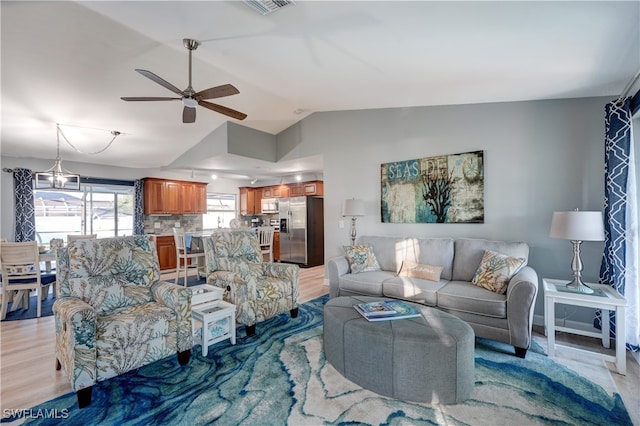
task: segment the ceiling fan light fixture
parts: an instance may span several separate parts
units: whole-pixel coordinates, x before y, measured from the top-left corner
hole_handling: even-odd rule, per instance
[[[194,108],[198,105],[198,101],[196,99],[188,97],[183,97],[182,100],[183,104],[185,107]]]

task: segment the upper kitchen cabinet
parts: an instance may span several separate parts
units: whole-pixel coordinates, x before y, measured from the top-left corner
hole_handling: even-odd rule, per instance
[[[206,183],[175,181],[152,178],[144,178],[144,213],[148,215],[161,214],[197,214],[206,213]]]
[[[289,197],[304,196],[319,196],[324,195],[323,188],[323,181],[310,181],[297,184],[289,184]]]
[[[255,197],[256,189],[248,187],[239,187],[239,195],[240,213],[243,215],[252,215],[260,213],[260,203],[258,203],[257,210],[256,209]]]
[[[289,186],[284,184],[280,185],[266,187],[263,187],[261,191],[262,198],[282,198],[289,197]]]
[[[181,210],[182,214],[206,214],[207,209],[206,202],[207,197],[206,193],[207,185],[202,183],[188,182],[181,182],[180,200]]]

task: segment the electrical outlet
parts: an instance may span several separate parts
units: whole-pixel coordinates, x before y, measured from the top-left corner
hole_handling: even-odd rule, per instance
[[[177,228],[180,228],[181,224],[180,222],[175,222],[174,226]]]
[[[345,226],[344,220],[340,220],[339,223],[339,227],[340,229],[344,229],[344,224]]]
[[[159,222],[154,222],[154,228],[158,229],[161,228],[161,223]]]

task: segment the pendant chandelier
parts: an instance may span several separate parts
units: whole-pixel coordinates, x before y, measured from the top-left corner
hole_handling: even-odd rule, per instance
[[[80,175],[73,173],[62,167],[60,155],[60,134],[66,140],[68,144],[78,152],[82,153],[66,139],[60,128],[60,124],[56,124],[57,130],[57,143],[56,158],[53,166],[45,171],[35,173],[35,189],[42,189],[67,190],[80,190]],[[109,144],[102,149],[94,153],[88,154],[96,154],[104,151],[109,147],[120,133],[116,131],[112,131],[113,138]]]

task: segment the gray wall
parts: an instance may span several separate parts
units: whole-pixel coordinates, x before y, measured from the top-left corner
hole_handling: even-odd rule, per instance
[[[354,197],[364,200],[367,214],[357,220],[358,234],[447,237],[464,237],[526,241],[531,247],[529,263],[537,270],[539,277],[564,278],[571,275],[571,245],[569,241],[551,239],[548,235],[552,212],[556,210],[603,210],[604,106],[608,98],[581,99],[357,111],[316,113],[279,135],[278,142],[286,146],[285,152],[297,152],[309,155],[321,152],[324,156],[325,214],[325,255],[326,259],[343,254],[342,246],[350,243],[349,220],[341,217],[341,206],[344,199]],[[470,151],[484,150],[485,168],[485,224],[382,224],[380,217],[380,167],[382,163]],[[601,242],[585,242],[583,246],[584,276],[590,280],[597,280],[603,247]],[[536,313],[542,316],[543,306],[541,293],[537,302]],[[590,313],[581,319],[590,322]],[[570,319],[580,319],[580,312]]]

